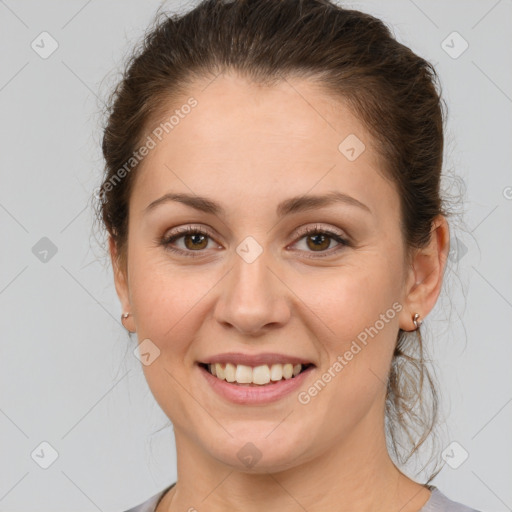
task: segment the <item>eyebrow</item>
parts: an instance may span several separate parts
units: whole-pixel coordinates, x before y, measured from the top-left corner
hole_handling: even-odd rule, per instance
[[[320,195],[307,195],[292,197],[281,202],[277,207],[276,211],[279,218],[295,213],[317,209],[337,203],[343,203],[348,205],[357,207],[367,212],[372,213],[369,207],[355,198],[346,194],[337,191],[333,191],[326,194]],[[168,193],[163,196],[150,203],[144,210],[145,214],[153,210],[159,205],[170,202],[179,202],[200,211],[220,216],[225,216],[226,212],[222,206],[214,201],[205,197],[183,193]]]

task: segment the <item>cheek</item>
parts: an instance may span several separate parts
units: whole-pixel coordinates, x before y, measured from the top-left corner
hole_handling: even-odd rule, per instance
[[[133,271],[130,278],[133,291],[132,297],[134,313],[137,318],[137,334],[139,343],[148,338],[158,347],[159,353],[151,364],[141,366],[145,377],[155,399],[160,406],[177,424],[186,426],[194,423],[194,418],[190,416],[190,395],[183,391],[183,384],[186,380],[192,363],[190,347],[194,345],[194,338],[200,330],[204,317],[205,294],[208,287],[207,275],[200,276],[192,270],[181,269],[170,265],[162,258],[152,260],[142,255],[132,259]],[[210,288],[215,283],[212,276]]]
[[[326,279],[316,280],[312,278],[307,283],[301,280],[301,289],[296,293],[307,298],[307,305],[321,321],[316,324],[320,326],[323,339],[322,348],[325,352],[326,360],[325,364],[326,378],[334,385],[328,384],[334,412],[338,409],[334,405],[342,403],[355,412],[360,408],[362,413],[375,396],[385,390],[385,386],[398,330],[398,315],[402,308],[398,300],[400,296],[400,281],[397,277],[399,266],[394,259],[387,259],[379,257],[379,250],[372,254],[367,253],[361,259],[361,264],[354,264],[339,268]]]
[[[204,326],[214,307],[212,301],[213,293],[221,283],[218,282],[226,272],[199,266],[179,266],[160,256],[142,255],[133,258],[133,271],[129,281],[131,281],[133,310],[137,319],[137,334],[140,342],[148,337],[160,349],[160,362],[173,372],[186,373],[195,361],[193,349],[197,338],[204,338]],[[148,374],[157,370],[147,366]],[[169,376],[162,375],[168,380]]]
[[[328,423],[337,425],[336,434],[342,436],[352,429],[375,407],[380,407],[385,396],[387,379],[397,333],[398,313],[402,308],[397,299],[396,285],[386,272],[380,273],[369,265],[362,268],[340,269],[336,279],[326,280],[324,286],[310,287],[307,304],[321,320],[322,332],[322,348],[325,356],[319,377],[322,383],[312,383],[313,388],[304,390],[312,401],[304,410],[315,411],[315,416],[329,418]]]
[[[393,304],[400,298],[400,291],[397,265],[391,260],[383,259],[376,255],[367,254],[360,258],[361,263],[345,265],[331,271],[324,277],[312,275],[310,279],[301,277],[294,286],[298,296],[306,298],[306,302],[309,308],[315,312],[324,325],[326,335],[331,339],[339,340],[334,342],[335,346],[353,339],[377,322],[379,330],[389,331],[388,328],[383,329],[380,321],[381,315],[386,315],[386,327],[390,324],[395,325],[398,320],[396,313],[397,307],[393,308]]]
[[[150,338],[159,346],[163,345],[166,339],[173,338],[179,341],[179,337],[175,334],[194,316],[189,314],[197,302],[204,293],[198,276],[193,275],[194,270],[173,266],[157,251],[140,251],[133,249],[131,256],[129,274],[132,304],[137,321],[137,329],[139,338]]]

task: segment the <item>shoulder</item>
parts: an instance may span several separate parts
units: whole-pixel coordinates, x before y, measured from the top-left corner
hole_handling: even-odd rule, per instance
[[[419,512],[481,512],[470,507],[458,502],[453,501],[444,494],[435,486],[428,486],[432,493],[430,498],[424,506],[423,506]]]
[[[159,502],[163,497],[167,491],[173,487],[175,484],[174,482],[173,484],[164,489],[138,505],[124,512],[154,512]]]

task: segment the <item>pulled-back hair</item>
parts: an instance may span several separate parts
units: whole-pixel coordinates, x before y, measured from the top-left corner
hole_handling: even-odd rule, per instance
[[[440,194],[445,104],[441,98],[439,80],[431,64],[397,41],[383,22],[365,13],[343,8],[328,0],[205,0],[183,15],[160,13],[138,48],[130,57],[122,78],[110,97],[102,146],[106,169],[98,203],[98,215],[115,243],[120,261],[125,263],[128,226],[129,200],[138,166],[134,165],[126,172],[126,164],[146,137],[151,127],[164,117],[173,101],[186,96],[188,88],[197,81],[226,72],[235,72],[252,82],[269,86],[287,78],[304,78],[319,84],[334,97],[343,100],[368,129],[380,158],[383,174],[395,184],[398,192],[402,235],[407,249],[420,248],[430,242],[433,219],[440,214],[445,215]],[[419,331],[408,333],[399,329],[387,385],[386,412],[386,430],[388,447],[399,463],[405,463],[431,435],[437,420],[438,400],[434,382],[425,365],[423,342]],[[123,178],[112,187],[113,179],[124,168]]]

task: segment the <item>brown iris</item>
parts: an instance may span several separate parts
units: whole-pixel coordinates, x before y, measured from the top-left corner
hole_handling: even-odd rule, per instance
[[[207,246],[208,240],[208,236],[200,233],[190,234],[184,236],[185,246],[189,249],[193,250],[198,249],[203,249]],[[192,240],[191,244],[187,243]],[[204,245],[200,245],[198,244],[204,243]]]
[[[320,250],[327,249],[330,244],[330,237],[323,234],[315,234],[307,237],[307,243],[308,247],[314,250]],[[315,240],[311,246],[310,243],[313,239]]]

